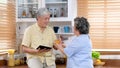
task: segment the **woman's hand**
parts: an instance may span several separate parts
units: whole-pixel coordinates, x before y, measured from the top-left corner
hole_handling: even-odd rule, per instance
[[[55,44],[57,45],[53,45],[64,54],[65,54],[64,51],[64,49],[63,44]]]
[[[61,48],[63,48],[62,45],[63,44],[54,44],[54,47],[58,49]]]
[[[64,48],[66,47],[64,43],[63,45],[63,42],[61,42],[57,40],[57,41],[54,42],[54,44],[53,48],[57,50],[60,46],[61,49],[61,45],[63,49]]]

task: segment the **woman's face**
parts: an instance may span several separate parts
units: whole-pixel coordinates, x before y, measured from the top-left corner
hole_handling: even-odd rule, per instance
[[[80,34],[78,30],[77,30],[75,26],[74,27],[74,34],[77,36],[81,35]]]

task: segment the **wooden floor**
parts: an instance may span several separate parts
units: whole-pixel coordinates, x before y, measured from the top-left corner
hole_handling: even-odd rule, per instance
[[[21,66],[9,67],[4,66],[0,67],[1,68],[28,68],[27,65],[21,65]],[[108,67],[104,66],[100,67],[102,66],[97,66],[94,68],[120,68],[120,67],[112,67],[106,66]],[[66,68],[66,65],[57,65],[57,68]]]

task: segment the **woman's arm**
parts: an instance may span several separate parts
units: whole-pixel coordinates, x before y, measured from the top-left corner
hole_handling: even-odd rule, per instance
[[[64,51],[64,48],[62,44],[57,44],[55,45],[57,49],[61,51],[64,55],[66,55]]]

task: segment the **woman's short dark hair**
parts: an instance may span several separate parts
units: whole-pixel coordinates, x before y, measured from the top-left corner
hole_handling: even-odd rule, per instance
[[[88,34],[89,32],[89,27],[90,27],[89,23],[86,18],[82,17],[76,17],[74,20],[75,24],[75,28],[78,30],[80,34]]]

